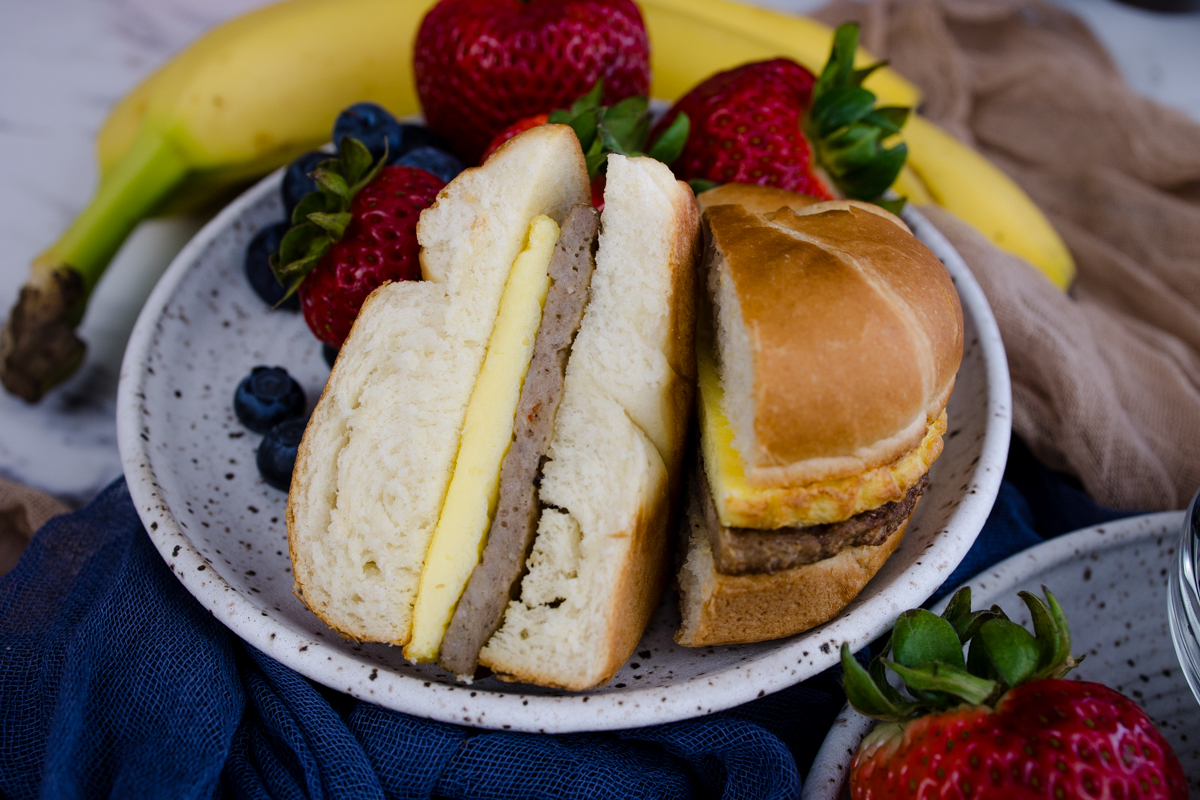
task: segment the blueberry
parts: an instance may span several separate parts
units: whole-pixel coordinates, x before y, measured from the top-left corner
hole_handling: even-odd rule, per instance
[[[322,343],[322,354],[324,359],[331,368],[334,366],[339,350],[339,348],[334,347],[326,343]]]
[[[234,410],[240,422],[255,433],[265,433],[285,420],[303,415],[305,407],[305,397],[303,391],[296,381],[282,367],[255,366],[250,374],[239,383],[234,395]]]
[[[274,307],[284,297],[285,289],[277,280],[269,265],[269,259],[272,254],[278,251],[280,242],[290,226],[286,223],[281,222],[263,229],[257,233],[248,245],[245,258],[245,271],[247,279],[258,296],[267,304]],[[294,294],[277,307],[295,312],[299,309],[299,297]]]
[[[446,152],[433,147],[425,146],[414,149],[396,161],[396,165],[421,169],[431,173],[447,183],[465,169],[464,165],[454,156]]]
[[[282,422],[270,430],[262,440],[257,450],[256,463],[259,471],[266,483],[285,492],[289,490],[298,450],[308,420],[304,418],[294,418]]]
[[[282,199],[285,207],[286,220],[290,222],[295,208],[304,196],[318,189],[318,185],[309,175],[323,161],[333,158],[331,154],[319,151],[310,151],[300,156],[290,164],[284,175],[281,188]]]
[[[446,141],[423,125],[409,124],[400,125],[401,135],[399,147],[394,151],[389,150],[389,163],[394,164],[409,152],[422,147],[435,147],[442,150],[449,150]]]
[[[335,145],[339,145],[343,137],[348,135],[358,139],[365,145],[376,160],[383,156],[386,143],[389,154],[400,152],[402,135],[401,126],[389,112],[374,103],[359,103],[346,108],[338,117],[333,128],[333,140]]]

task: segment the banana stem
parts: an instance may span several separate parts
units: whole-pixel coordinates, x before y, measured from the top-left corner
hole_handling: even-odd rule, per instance
[[[121,160],[101,183],[94,198],[59,239],[39,260],[62,265],[80,274],[88,294],[93,289],[109,262],[136,225],[154,210],[188,174],[188,162],[169,140],[160,133],[143,129]]]
[[[70,376],[82,362],[86,347],[73,331],[85,312],[87,300],[115,253],[140,220],[153,211],[188,174],[188,162],[165,136],[143,129],[137,139],[99,187],[95,197],[57,242],[33,262],[30,275],[0,333],[0,382],[10,392],[32,403],[40,399],[47,391]]]

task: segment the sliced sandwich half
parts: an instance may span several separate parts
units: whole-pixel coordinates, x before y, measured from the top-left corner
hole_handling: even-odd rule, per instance
[[[683,621],[676,641],[689,646],[758,641],[796,634],[832,618],[861,591],[898,545],[942,446],[948,402],[963,349],[963,321],[958,296],[944,267],[898,218],[874,205],[852,201],[822,202],[774,189],[729,185],[701,194],[706,245],[702,270],[706,286],[698,336],[700,449],[693,469],[685,562],[679,576]]]
[[[480,167],[465,172],[449,184],[418,226],[424,282],[382,286],[365,304],[341,352],[301,445],[289,501],[289,535],[298,595],[331,627],[356,639],[401,644],[412,661],[435,661],[468,680],[482,663],[506,678],[580,690],[607,680],[630,655],[661,593],[666,571],[670,487],[679,483],[694,380],[694,266],[699,222],[692,193],[656,161],[610,156],[603,218],[592,211],[582,152],[571,128],[549,124],[515,137]]]

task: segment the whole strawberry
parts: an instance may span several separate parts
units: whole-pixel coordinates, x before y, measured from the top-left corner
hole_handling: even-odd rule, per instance
[[[1138,705],[1102,684],[1061,679],[1078,661],[1070,656],[1070,634],[1059,604],[1048,590],[1045,603],[1029,592],[1020,593],[1033,618],[1036,636],[1007,619],[1001,609],[971,612],[969,587],[956,594],[942,617],[919,609],[904,612],[896,623],[888,649],[865,670],[842,645],[847,697],[860,712],[886,721],[865,738],[851,765],[850,794],[854,800],[893,798],[961,798],[965,800],[1062,800],[1066,798],[1183,799],[1189,794],[1182,768],[1173,751]],[[909,691],[907,697],[888,682],[885,667],[897,673]],[[970,644],[968,657],[963,658],[963,645]]]
[[[855,71],[853,66],[858,34],[856,25],[846,24],[837,29],[830,59],[819,79],[798,63],[782,58],[748,64],[708,78],[679,100],[658,124],[661,131],[671,124],[677,115],[685,113],[691,120],[691,134],[673,170],[681,180],[700,182],[698,187],[735,182],[773,186],[829,200],[837,193],[861,200],[876,200],[894,181],[906,158],[905,144],[885,149],[880,142],[900,130],[908,110],[894,107],[875,108],[875,95],[860,85],[875,67]]]
[[[385,156],[375,161],[359,140],[346,136],[339,147],[339,158],[324,161],[312,175],[321,189],[302,198],[293,215],[292,225],[272,262],[277,277],[290,294],[298,291],[306,324],[318,339],[335,348],[347,337],[364,300],[375,288],[389,281],[421,279],[416,228],[421,210],[432,204],[445,182],[425,170],[399,166],[384,166]]]
[[[602,105],[603,80],[597,82],[587,94],[575,100],[569,109],[556,109],[549,113],[530,116],[517,121],[497,134],[484,151],[479,163],[485,161],[508,140],[529,129],[544,124],[566,124],[574,130],[580,142],[591,182],[592,206],[603,212],[608,154],[614,153],[630,157],[649,156],[669,166],[676,161],[688,136],[689,122],[686,114],[677,115],[672,124],[660,131],[653,142],[648,142],[651,125],[648,98],[638,95],[629,97],[610,107]]]
[[[414,69],[420,103],[430,129],[446,138],[459,156],[473,164],[496,134],[517,120],[568,105],[603,78],[605,102],[614,103],[626,97],[648,93],[650,77],[648,40],[642,17],[633,0],[442,0],[424,17],[414,45]]]

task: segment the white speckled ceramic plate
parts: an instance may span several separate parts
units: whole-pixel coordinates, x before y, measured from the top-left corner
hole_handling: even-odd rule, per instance
[[[382,706],[440,720],[488,728],[557,732],[635,727],[701,715],[740,704],[808,678],[834,663],[843,639],[858,648],[885,630],[897,613],[926,599],[964,557],[992,506],[1004,468],[1010,432],[1010,384],[1000,338],[984,296],[959,257],[935,229],[914,212],[907,217],[916,232],[946,264],[959,288],[966,324],[965,353],[950,407],[946,446],[901,547],[859,597],[838,619],[803,635],[756,645],[687,649],[673,643],[679,615],[673,597],[666,598],[633,656],[608,685],[590,692],[572,694],[486,679],[464,688],[434,666],[407,664],[398,648],[350,642],[327,628],[293,596],[284,518],[285,494],[268,487],[257,475],[254,460],[259,437],[240,427],[230,405],[237,382],[257,364],[286,366],[314,404],[329,373],[318,345],[297,313],[269,312],[244,279],[243,250],[256,231],[282,218],[278,172],[248,191],[207,225],[173,262],[144,307],[125,354],[118,400],[119,443],[128,485],[139,513],[163,558],[187,589],[242,639],[311,679]]]
[[[1058,598],[1070,623],[1073,653],[1088,657],[1069,677],[1103,683],[1131,697],[1143,707],[1180,757],[1193,797],[1200,796],[1200,711],[1180,668],[1170,635],[1167,614],[1167,586],[1184,520],[1183,511],[1134,517],[1081,530],[1044,543],[1017,554],[969,580],[975,609],[999,603],[1016,622],[1032,629],[1027,610],[1016,594],[1023,589],[1040,594],[1043,584]],[[811,767],[802,792],[802,800],[834,800],[839,797],[853,753],[874,723],[847,706],[836,720]],[[948,603],[949,595],[932,608],[939,615]]]

